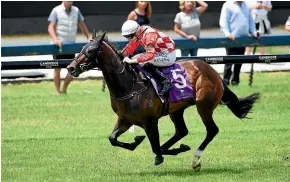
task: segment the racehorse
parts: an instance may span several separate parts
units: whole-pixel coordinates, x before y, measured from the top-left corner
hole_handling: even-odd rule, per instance
[[[133,66],[123,62],[123,58],[119,50],[105,37],[106,31],[97,37],[93,32],[93,39],[84,46],[78,56],[67,67],[68,71],[72,76],[77,77],[83,72],[96,68],[101,70],[109,89],[112,109],[119,116],[109,139],[112,145],[124,148],[132,151],[144,140],[145,136],[136,136],[134,142],[130,143],[121,142],[116,139],[133,125],[137,125],[144,129],[147,136],[150,142],[153,153],[156,155],[154,164],[159,166],[164,160],[163,155],[175,155],[190,150],[189,146],[181,144],[179,148],[170,149],[173,145],[188,134],[188,130],[185,123],[183,116],[185,108],[195,105],[199,114],[206,128],[207,133],[205,138],[194,154],[194,158],[192,164],[194,170],[199,171],[201,167],[201,153],[217,134],[219,130],[213,119],[213,112],[220,103],[224,104],[231,110],[233,114],[239,118],[245,118],[259,97],[260,93],[255,93],[240,99],[225,85],[217,72],[209,65],[203,61],[189,59],[178,62],[185,70],[189,78],[190,84],[194,91],[194,98],[189,99],[176,102],[170,102],[167,110],[164,112],[166,103],[161,101],[150,81],[144,80],[140,74],[132,68]],[[158,123],[158,119],[165,115],[169,115],[175,127],[175,134],[164,144],[160,145]]]

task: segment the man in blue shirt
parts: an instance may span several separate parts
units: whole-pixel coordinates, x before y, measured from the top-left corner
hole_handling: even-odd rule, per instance
[[[241,1],[226,1],[223,5],[221,12],[219,24],[222,31],[228,39],[235,41],[236,38],[240,37],[253,35],[257,38],[257,32],[255,27],[255,23],[251,14],[250,9],[245,2]],[[239,76],[242,64],[235,64],[234,69],[233,76],[231,82],[232,85],[238,85],[240,81]],[[231,69],[233,64],[225,64],[224,71],[224,84],[229,85],[232,73]],[[235,48],[226,48],[227,55],[244,55],[245,51],[245,47],[239,47]]]

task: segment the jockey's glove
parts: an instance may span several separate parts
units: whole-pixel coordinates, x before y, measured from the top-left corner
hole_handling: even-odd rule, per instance
[[[137,59],[131,59],[127,57],[126,56],[123,60],[123,62],[128,62],[126,63],[131,64],[138,63]]]

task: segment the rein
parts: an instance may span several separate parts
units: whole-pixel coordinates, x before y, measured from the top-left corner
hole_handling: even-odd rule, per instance
[[[105,41],[103,41],[103,45],[104,43],[111,51],[117,59],[121,64],[122,66],[121,71],[117,72],[109,72],[109,71],[106,73],[113,75],[120,75],[124,74],[126,69],[126,65],[128,65],[129,71],[135,72],[134,73],[132,80],[132,86],[130,91],[129,94],[125,95],[126,96],[117,97],[110,93],[110,97],[115,100],[119,100],[120,101],[125,100],[141,93],[147,90],[150,85],[150,82],[144,87],[138,90],[134,90],[135,86],[136,86],[136,82],[137,78],[136,73],[132,67],[132,66],[123,62],[122,61],[120,57],[117,53],[110,45],[110,44]],[[102,52],[101,47],[98,54],[99,54]],[[78,58],[75,58],[76,62],[78,63]],[[140,34],[141,35],[146,29]],[[88,57],[85,54],[86,58]],[[99,57],[99,56],[100,55],[96,56]],[[95,41],[94,39],[93,41]]]
[[[117,56],[118,61],[121,62],[122,66],[122,68],[120,72],[107,72],[110,74],[119,75],[124,73],[126,65],[124,64],[116,52],[109,44],[104,41],[104,42],[108,48],[109,47],[111,49],[115,56],[116,58]]]
[[[133,77],[133,83],[130,93],[124,96],[120,97],[117,97],[113,96],[110,92],[110,95],[112,99],[120,101],[125,100],[134,96],[140,94],[145,91],[147,90],[150,85],[150,82],[148,82],[148,83],[145,88],[144,86],[142,89],[136,91],[134,90],[135,84],[135,79],[134,79],[136,76],[136,74],[134,78]]]
[[[130,94],[124,95],[126,96],[117,97],[110,93],[110,95],[112,99],[122,101],[120,100],[125,100],[141,93],[148,89],[150,82],[144,87],[136,91],[135,89],[134,91],[135,85],[136,87],[136,82],[137,78],[136,73],[132,67],[132,66],[128,64],[130,71],[134,72],[134,75],[132,81],[132,87],[129,93]],[[120,75],[124,73],[125,72],[126,64],[124,64],[116,52],[108,43],[104,42],[113,52],[114,54],[117,58],[122,64],[122,70],[119,72],[107,72],[110,74],[116,75]]]

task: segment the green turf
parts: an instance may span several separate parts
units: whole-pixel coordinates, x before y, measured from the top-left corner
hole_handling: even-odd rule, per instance
[[[82,181],[86,182],[91,181],[148,181],[152,182],[171,181],[178,182],[199,181],[219,181],[223,182],[250,181],[270,181],[290,181],[290,123],[289,119],[290,103],[290,72],[281,73],[255,73],[253,87],[247,86],[248,75],[242,74],[242,81],[239,87],[230,88],[239,96],[246,96],[254,92],[260,92],[262,96],[260,101],[248,116],[254,118],[250,120],[239,120],[224,105],[215,110],[214,118],[221,131],[202,155],[202,168],[200,172],[193,172],[191,165],[194,151],[205,137],[205,129],[194,107],[189,108],[185,113],[185,119],[190,133],[178,145],[182,143],[189,144],[193,150],[176,156],[165,156],[165,161],[162,165],[157,167],[153,166],[154,157],[147,139],[133,152],[111,146],[108,136],[111,132],[117,118],[111,109],[108,92],[101,92],[101,82],[93,80],[72,82],[67,95],[55,96],[53,82],[44,82],[32,84],[10,85],[2,85],[2,110],[2,181],[32,181]],[[168,117],[164,117],[159,124],[162,143],[174,134],[174,127]],[[134,133],[127,133],[120,137],[120,140],[130,142],[137,135],[143,135],[144,131],[137,127]]]

